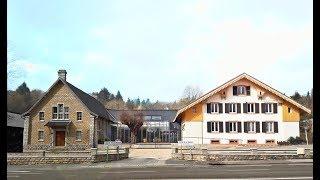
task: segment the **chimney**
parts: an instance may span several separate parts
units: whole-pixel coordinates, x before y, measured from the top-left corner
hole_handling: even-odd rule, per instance
[[[63,80],[66,81],[66,74],[67,74],[66,70],[59,70],[58,73],[58,77]]]

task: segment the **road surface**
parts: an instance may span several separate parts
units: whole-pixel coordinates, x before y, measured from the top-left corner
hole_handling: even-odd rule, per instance
[[[307,179],[313,179],[313,163],[290,163],[288,164],[264,164],[242,165],[201,165],[175,164],[153,167],[118,167],[114,168],[110,167],[88,166],[74,166],[71,168],[53,168],[20,166],[18,167],[8,167],[7,174],[7,179],[44,180],[50,180],[61,179],[76,180],[99,179],[176,179],[199,178],[222,179],[262,179],[266,180],[275,179],[293,179],[291,180],[300,179],[298,180]]]

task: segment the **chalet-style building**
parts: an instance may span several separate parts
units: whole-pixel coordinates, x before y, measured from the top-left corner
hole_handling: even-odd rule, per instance
[[[309,109],[305,107],[283,94],[249,75],[243,73],[197,99],[178,111],[174,121],[181,122],[181,132],[182,140],[188,141],[192,141],[197,144],[255,144],[276,143],[279,141],[285,141],[291,136],[295,137],[299,135],[299,122],[301,113],[312,113]]]
[[[69,150],[82,150],[89,149],[93,147],[97,147],[98,141],[103,141],[111,138],[111,124],[115,121],[108,111],[98,100],[69,83],[66,78],[67,72],[64,70],[58,70],[58,78],[40,100],[33,105],[28,111],[23,114],[24,118],[25,118],[23,144],[24,151],[29,150],[48,150],[57,148]]]

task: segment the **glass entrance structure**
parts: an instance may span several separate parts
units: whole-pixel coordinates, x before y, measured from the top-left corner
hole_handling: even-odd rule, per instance
[[[177,123],[173,123],[173,121],[177,111],[175,110],[131,110],[129,111],[135,113],[139,112],[143,113],[144,122],[142,126],[139,130],[136,137],[136,143],[175,143],[181,139],[180,132],[180,125]],[[130,131],[127,126],[120,123],[120,119],[121,113],[125,112],[129,110],[108,110],[119,121],[117,128],[111,128],[117,130],[117,132],[111,132],[115,135],[111,136],[120,140],[125,143],[130,142]]]

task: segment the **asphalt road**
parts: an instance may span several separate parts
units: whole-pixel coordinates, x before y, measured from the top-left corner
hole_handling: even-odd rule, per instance
[[[173,165],[153,167],[149,167],[139,168],[135,167],[129,168],[112,168],[90,167],[82,166],[70,168],[43,168],[38,167],[20,168],[12,168],[8,167],[7,174],[7,179],[15,179],[38,180],[36,179],[47,180],[61,179],[76,180],[101,179],[176,179],[199,178],[222,179],[263,179],[267,180],[272,179],[313,179],[313,167],[312,163],[293,163],[289,164],[274,164],[240,165]]]

